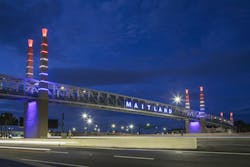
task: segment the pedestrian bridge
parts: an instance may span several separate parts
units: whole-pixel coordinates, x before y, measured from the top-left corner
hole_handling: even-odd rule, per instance
[[[198,111],[192,110],[187,111],[185,108],[149,100],[118,94],[90,89],[69,85],[52,82],[48,82],[48,90],[49,102],[54,103],[76,106],[96,109],[101,110],[107,110],[120,112],[124,112],[134,114],[138,114],[158,117],[162,117],[174,119],[189,120],[197,120],[201,119]],[[39,88],[39,80],[28,78],[18,78],[3,74],[0,74],[0,98],[16,100],[35,100],[38,98]],[[209,114],[205,114],[202,119],[204,119],[207,123],[212,124],[222,125],[225,127],[231,127],[233,123],[229,120],[220,118]]]

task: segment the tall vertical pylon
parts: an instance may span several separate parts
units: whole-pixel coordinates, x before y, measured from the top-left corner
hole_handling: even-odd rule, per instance
[[[185,109],[186,111],[190,111],[190,103],[189,90],[187,89],[185,89]]]
[[[26,71],[26,78],[33,78],[34,74],[34,62],[33,62],[34,60],[33,55],[34,57],[33,48],[33,41],[32,39],[28,39],[28,51],[27,56]]]
[[[233,112],[230,112],[230,122],[233,123],[234,121],[233,116]]]
[[[187,89],[185,89],[185,112],[187,112],[188,117],[190,113],[190,111],[189,113],[190,109],[190,105],[189,90]],[[190,123],[189,119],[186,119],[185,122],[185,131],[186,133],[190,133]]]
[[[39,71],[40,69],[39,76],[40,81],[39,84],[39,95],[42,96],[48,96],[48,46],[47,33],[49,31],[45,28],[43,28],[42,31],[42,39],[40,55],[40,62]]]
[[[47,138],[48,130],[48,43],[47,34],[48,30],[46,28],[42,28],[42,38],[40,56],[40,63],[39,70],[40,68],[39,77],[39,94],[37,102],[37,106],[39,115],[39,138]]]
[[[27,138],[47,138],[48,130],[48,50],[47,29],[43,27],[42,32],[42,39],[40,56],[39,77],[39,89],[38,87],[39,92],[38,97],[36,100],[32,101],[28,101],[25,105],[26,110],[25,114],[24,125],[24,137]]]
[[[202,86],[200,86],[200,108],[199,117],[204,117],[205,115],[205,104],[204,91],[204,87]]]

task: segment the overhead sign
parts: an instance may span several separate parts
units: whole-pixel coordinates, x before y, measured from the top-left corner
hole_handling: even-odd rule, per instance
[[[124,103],[125,108],[129,108],[139,110],[150,111],[162,113],[171,114],[173,113],[172,108],[170,106],[158,105],[153,104],[149,104],[142,102],[135,101],[129,100],[125,100],[125,105]]]

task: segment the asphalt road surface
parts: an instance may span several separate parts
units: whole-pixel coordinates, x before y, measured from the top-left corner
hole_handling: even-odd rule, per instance
[[[198,143],[198,150],[212,151],[216,151],[233,152],[250,152],[250,137],[219,137],[211,138],[203,137],[197,139]]]
[[[30,145],[12,145],[0,144],[0,167],[11,166],[12,167],[33,166],[61,166],[84,167],[96,167],[94,166],[103,167],[135,167],[133,166],[158,167],[198,167],[246,167],[250,166],[250,139],[219,138],[209,139],[201,138],[203,139],[198,139],[198,150],[154,150],[132,149],[111,149],[89,148],[58,147]]]

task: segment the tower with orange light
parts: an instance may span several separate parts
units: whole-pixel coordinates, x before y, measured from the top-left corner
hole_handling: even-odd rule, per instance
[[[48,97],[48,45],[47,34],[48,30],[45,28],[43,28],[42,31],[42,40],[41,45],[40,58],[39,75],[39,81],[40,79],[39,86],[39,96],[46,98],[47,95]]]
[[[233,123],[234,121],[233,116],[233,112],[230,112],[230,122]]]
[[[25,116],[24,121],[24,137],[27,138],[47,138],[48,130],[48,50],[47,29],[43,27],[42,32],[42,38],[40,56],[39,77],[38,96],[37,100],[29,101],[25,104],[26,108]],[[30,70],[33,68],[27,68],[26,76],[31,77],[34,75],[30,75],[34,72]],[[26,66],[33,65],[33,62],[29,61],[30,64]],[[30,46],[32,46],[30,42],[29,44],[29,51],[31,51]],[[28,55],[32,55],[30,54],[28,53]]]
[[[33,48],[33,41],[32,39],[28,39],[28,51],[27,56],[26,71],[26,78],[33,78],[34,74],[34,60],[33,55],[34,57]]]

